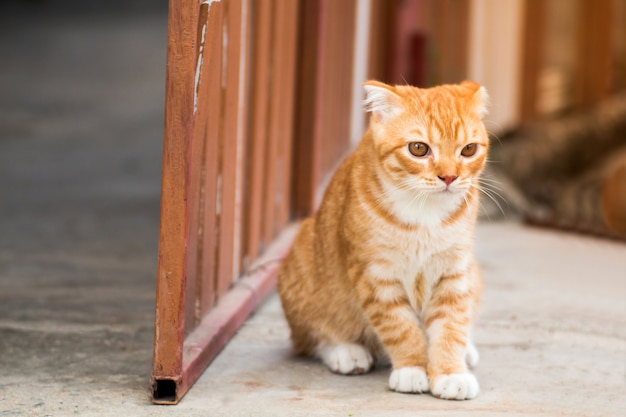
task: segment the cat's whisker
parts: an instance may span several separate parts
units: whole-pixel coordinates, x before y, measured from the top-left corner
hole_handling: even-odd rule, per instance
[[[463,199],[465,203],[468,210],[472,209],[470,207],[470,206],[469,202],[467,198],[466,194],[463,194]]]
[[[490,222],[491,220],[491,218],[488,211],[487,211],[485,207],[479,199],[478,202],[482,210],[485,214],[487,217]]]
[[[502,189],[503,185],[505,184],[497,180],[489,178],[483,178],[485,177],[481,178],[477,178],[476,181],[482,184],[490,185],[491,186],[498,187],[498,189]]]
[[[478,184],[480,187],[485,189],[494,193],[504,201],[506,201],[506,199],[496,191],[503,191],[503,187],[501,187],[497,184],[491,183],[484,181],[479,180]]]
[[[495,139],[500,144],[502,144],[501,140],[499,136],[493,132],[488,130],[487,133],[488,131],[489,136]]]
[[[493,183],[502,184],[502,182],[495,179],[495,178],[484,176],[480,176],[482,177],[477,177],[477,180],[482,181],[480,180],[488,181]]]
[[[498,182],[490,182],[486,181],[483,179],[478,179],[478,181],[477,181],[479,185],[484,186],[493,190],[503,191],[504,189],[503,184],[502,184]]]
[[[416,194],[411,201],[407,206],[411,205],[422,196],[423,190],[416,190],[415,187],[416,182],[414,178],[409,178],[397,184],[392,188],[387,189],[383,189],[381,194],[377,197],[375,207],[376,209],[383,208],[385,204],[394,199],[394,194],[398,192],[415,191]],[[368,224],[370,225],[376,221],[376,217],[374,215]]]
[[[489,124],[491,125],[500,131],[502,131],[502,126],[500,123],[493,120],[484,119],[483,122],[485,125]],[[488,133],[492,133],[490,132],[488,131]]]
[[[410,208],[416,200],[420,201],[425,192],[423,191],[418,192],[420,193],[416,193],[416,194],[413,198],[407,205],[405,209],[406,210],[410,210]]]
[[[494,202],[501,212],[502,214],[506,216],[506,214],[499,202],[497,200],[490,192],[483,188],[474,186],[476,188]],[[507,201],[503,199],[503,201],[505,201],[506,202]],[[502,196],[499,197],[503,198]],[[490,191],[493,192],[493,190]]]
[[[508,205],[510,205],[509,204],[505,197],[501,195],[498,191],[503,191],[503,187],[497,187],[491,184],[479,184],[485,189],[489,191],[497,196],[504,202]]]
[[[487,133],[488,133],[489,137],[493,137],[494,139],[498,141],[498,143],[502,144],[501,140],[499,136],[495,131],[503,131],[502,126],[500,123],[494,121],[488,120],[483,120],[484,125],[491,124],[495,129],[496,130],[491,130],[491,128],[486,129]]]

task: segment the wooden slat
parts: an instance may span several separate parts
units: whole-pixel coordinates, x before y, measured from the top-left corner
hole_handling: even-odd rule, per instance
[[[432,3],[435,14],[435,18],[432,26],[434,38],[437,48],[436,58],[432,64],[433,68],[431,79],[431,83],[436,84],[460,82],[467,77],[469,26],[469,0],[439,0]]]
[[[220,210],[219,214],[220,220],[219,252],[218,269],[216,289],[218,298],[228,289],[234,280],[239,275],[240,243],[239,238],[241,231],[243,172],[243,146],[246,126],[245,103],[246,80],[245,73],[245,58],[246,58],[249,0],[231,0],[226,3],[226,30],[227,38],[225,72],[224,122],[223,135],[221,173]]]
[[[616,90],[621,91],[626,90],[626,3],[622,0],[613,0],[614,14],[613,31],[613,52],[616,65],[616,71],[614,71],[614,86]]]
[[[392,39],[393,28],[395,20],[395,13],[396,3],[385,0],[371,0],[369,43],[367,74],[367,79],[374,79],[386,82],[391,82],[391,56],[394,46]]]
[[[250,139],[248,144],[249,156],[247,190],[245,233],[246,255],[248,259],[253,260],[259,253],[262,242],[262,232],[264,188],[266,165],[266,152],[268,116],[270,99],[269,92],[269,87],[271,71],[270,66],[273,15],[272,10],[274,0],[268,0],[258,4],[255,10],[253,27],[254,33],[252,40],[252,63],[253,67],[252,75]]]
[[[267,122],[268,126],[267,143],[265,151],[266,169],[264,181],[264,197],[263,226],[263,240],[267,242],[271,241],[276,232],[276,227],[277,223],[276,214],[277,180],[278,176],[277,167],[279,155],[279,141],[280,111],[279,95],[281,81],[280,76],[282,68],[280,64],[280,47],[281,39],[283,35],[281,27],[282,13],[282,0],[274,0],[272,9],[273,19],[273,23],[271,28],[272,46],[270,62],[271,68],[271,77],[269,85],[269,93],[272,98],[268,104],[269,109]]]
[[[296,88],[297,98],[294,152],[294,180],[292,186],[293,207],[297,217],[303,217],[309,215],[314,205],[314,191],[312,187],[318,178],[316,149],[313,145],[315,127],[319,117],[316,113],[316,93],[320,87],[320,80],[317,73],[317,63],[321,40],[320,32],[321,18],[321,6],[319,1],[313,0],[302,0],[300,9],[299,20],[298,69],[297,67],[298,79]]]
[[[217,213],[218,185],[217,181],[220,158],[220,135],[223,123],[222,116],[222,65],[224,4],[215,2],[210,5],[205,43],[205,58],[201,88],[204,94],[199,104],[200,108],[206,109],[205,115],[207,121],[202,135],[205,141],[204,158],[204,176],[203,215],[204,219],[202,272],[201,285],[196,288],[196,299],[200,309],[200,317],[204,316],[214,303],[216,293],[215,289],[217,269],[217,243],[219,228]]]
[[[303,0],[300,16],[300,32],[298,78],[298,89],[294,162],[293,204],[296,216],[301,217],[310,214],[316,205],[316,189],[325,176],[331,171],[349,146],[350,108],[354,34],[356,4],[354,0],[339,1],[325,0]]]
[[[611,87],[612,69],[612,0],[581,0],[578,35],[578,66],[576,75],[578,82],[575,86],[575,99],[577,106],[586,107],[597,103],[608,96]]]
[[[316,181],[312,187],[314,191],[327,174],[334,169],[338,161],[349,147],[350,112],[351,104],[353,52],[356,10],[356,0],[350,0],[338,1],[326,0],[322,25],[324,44],[318,63],[318,73],[321,78],[321,85],[317,102],[320,119],[316,127],[317,135],[314,141],[319,148],[317,152],[319,167]]]
[[[293,130],[293,113],[294,95],[293,88],[295,77],[295,60],[297,12],[297,3],[291,0],[276,0],[276,29],[274,37],[276,48],[273,59],[274,81],[272,85],[276,100],[275,110],[270,124],[274,129],[277,144],[276,167],[276,183],[274,205],[275,212],[272,237],[276,236],[281,229],[286,225],[289,219],[291,172],[291,161]]]
[[[201,198],[203,193],[203,179],[202,172],[204,168],[204,160],[203,155],[205,143],[203,133],[206,123],[206,116],[203,106],[199,106],[199,101],[203,95],[201,90],[202,74],[206,63],[204,56],[204,45],[205,41],[208,5],[203,3],[199,8],[198,20],[194,26],[197,30],[195,43],[196,47],[196,57],[194,65],[193,114],[193,126],[191,135],[189,139],[187,177],[187,243],[184,326],[186,335],[190,333],[200,319],[199,311],[195,307],[197,289],[201,281],[199,277],[202,273],[202,246],[203,220],[201,216],[203,205]]]
[[[171,0],[169,5],[165,125],[163,155],[161,213],[159,237],[158,272],[155,323],[155,339],[153,359],[152,379],[154,387],[159,379],[171,379],[174,383],[178,383],[182,369],[182,348],[184,333],[184,296],[186,277],[187,206],[186,202],[188,194],[189,143],[192,131],[195,64],[196,60],[195,39],[197,33],[189,28],[195,28],[197,21],[197,9],[195,0]]]
[[[539,74],[543,64],[544,44],[546,17],[546,5],[544,0],[526,0],[524,7],[522,55],[522,63],[520,86],[520,121],[527,122],[531,120],[537,115],[537,105]]]

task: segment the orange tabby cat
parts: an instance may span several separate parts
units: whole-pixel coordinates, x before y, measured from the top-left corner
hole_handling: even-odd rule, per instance
[[[478,208],[478,178],[484,166],[489,143],[482,120],[487,98],[484,88],[472,82],[421,89],[408,86],[391,86],[370,80],[366,84],[366,109],[372,113],[369,128],[355,152],[344,161],[329,184],[318,213],[304,221],[294,244],[279,273],[278,288],[289,325],[294,348],[299,354],[318,355],[332,371],[343,374],[361,374],[371,369],[375,358],[388,356],[393,368],[389,381],[390,390],[418,393],[429,391],[439,398],[462,400],[474,398],[479,390],[478,382],[467,366],[477,363],[478,355],[467,334],[480,296],[480,274],[472,253],[473,237]]]

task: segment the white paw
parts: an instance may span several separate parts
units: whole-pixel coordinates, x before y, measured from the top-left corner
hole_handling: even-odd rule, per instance
[[[333,372],[343,374],[362,374],[368,372],[372,366],[373,362],[373,357],[363,346],[354,344],[340,344],[336,345],[327,345],[318,347],[318,354],[323,361]]]
[[[477,351],[476,347],[473,342],[468,340],[468,342],[466,346],[465,356],[465,360],[467,364],[470,368],[474,368],[478,363],[480,358],[479,352]]]
[[[429,388],[428,378],[423,368],[417,367],[403,367],[398,369],[394,369],[390,375],[389,384],[390,389],[398,392],[413,393],[421,393],[428,392]]]
[[[435,396],[443,399],[460,400],[472,399],[479,393],[479,385],[474,375],[470,373],[459,373],[457,374],[440,375],[435,378],[431,386],[431,393]]]

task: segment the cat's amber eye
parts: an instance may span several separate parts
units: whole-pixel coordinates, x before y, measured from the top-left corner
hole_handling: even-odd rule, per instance
[[[412,142],[408,144],[408,149],[411,154],[417,157],[421,157],[426,156],[429,152],[429,146],[424,143],[420,142]]]
[[[461,155],[465,157],[470,157],[475,155],[477,151],[478,147],[477,144],[471,143],[473,144],[469,144],[462,148]]]

